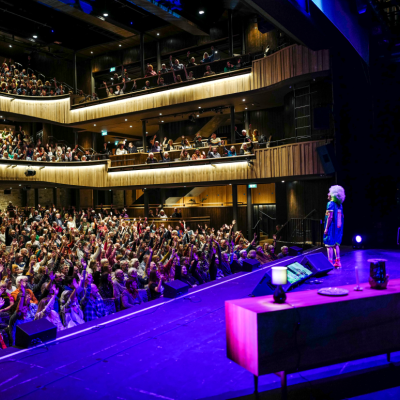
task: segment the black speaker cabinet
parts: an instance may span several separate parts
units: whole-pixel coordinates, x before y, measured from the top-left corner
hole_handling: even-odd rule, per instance
[[[328,144],[318,147],[316,149],[321,162],[325,174],[331,174],[335,173],[336,169],[335,168],[335,160],[334,149],[332,144]]]
[[[243,265],[241,270],[246,272],[250,272],[260,267],[260,263],[258,260],[254,259],[246,259],[243,261]]]
[[[183,295],[188,293],[189,285],[183,282],[178,279],[175,280],[170,282],[168,282],[164,283],[164,289],[163,296],[167,298],[175,298]]]
[[[56,339],[57,334],[57,330],[56,326],[46,319],[42,317],[41,319],[22,324],[17,326],[16,330],[15,343],[16,346],[25,348],[35,346],[43,342],[47,342]]]
[[[251,294],[252,296],[257,297],[261,296],[272,295],[274,292],[276,288],[277,287],[273,285],[271,281],[271,277],[268,272],[266,272]]]
[[[325,275],[333,269],[333,265],[329,261],[326,256],[322,253],[318,253],[312,254],[307,255],[302,259],[301,264],[312,271],[314,277],[320,277]]]
[[[292,256],[297,256],[302,254],[303,253],[303,249],[301,247],[295,246],[291,246],[289,249],[289,255]]]

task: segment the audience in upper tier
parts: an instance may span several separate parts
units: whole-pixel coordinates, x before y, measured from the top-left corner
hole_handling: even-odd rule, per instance
[[[33,138],[26,134],[21,126],[16,130],[6,127],[0,130],[0,159],[6,159],[36,161],[59,162],[91,161],[100,158],[106,158],[112,153],[109,149],[107,143],[104,143],[102,150],[97,153],[87,150],[83,150],[77,145],[73,148],[55,143],[42,144],[40,138],[35,144]],[[257,138],[250,129],[248,135],[246,130],[242,132],[240,142],[245,141],[237,151],[234,145],[227,149],[225,146],[226,142],[213,133],[207,140],[202,138],[198,133],[192,142],[186,137],[182,135],[180,144],[174,144],[173,140],[165,137],[161,144],[157,139],[157,135],[155,135],[149,140],[147,148],[149,156],[145,163],[155,163],[159,161],[153,154],[160,153],[160,161],[165,162],[170,162],[174,161],[167,152],[173,151],[182,150],[179,160],[197,160],[207,158],[211,158],[230,157],[238,155],[247,155],[253,153],[253,143],[251,138]],[[133,142],[128,142],[126,139],[118,144],[115,155],[121,155],[138,153],[138,149]],[[198,148],[207,147],[207,143],[210,148],[207,154]]]
[[[111,210],[95,209],[78,210],[74,207],[61,208],[38,205],[37,209],[27,207],[19,209],[10,203],[6,210],[0,211],[0,323],[8,329],[2,330],[4,342],[13,344],[17,326],[44,317],[60,331],[163,297],[165,283],[178,279],[193,287],[228,276],[239,271],[247,258],[259,260],[263,264],[287,256],[287,248],[283,247],[279,256],[275,254],[275,236],[272,244],[256,245],[257,235],[250,243],[240,232],[234,230],[235,220],[216,229],[203,225],[190,226],[183,220],[178,223],[168,222],[168,217],[164,210],[150,210],[149,217],[165,220],[157,225],[146,218],[129,219],[126,208],[120,211],[111,205]],[[171,218],[183,218],[180,209],[175,209]]]

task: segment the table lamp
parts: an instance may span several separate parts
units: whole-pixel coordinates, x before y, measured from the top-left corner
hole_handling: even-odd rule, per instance
[[[283,284],[284,286],[287,282],[287,268],[285,267],[272,267],[272,284],[277,286],[275,291],[273,295],[273,297],[276,303],[284,303],[286,300],[286,294],[282,287]]]

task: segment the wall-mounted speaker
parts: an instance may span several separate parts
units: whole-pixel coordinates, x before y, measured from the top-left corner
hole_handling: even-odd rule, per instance
[[[316,149],[321,162],[323,167],[324,173],[328,175],[336,172],[335,165],[335,160],[334,149],[332,144],[328,144],[318,147]]]

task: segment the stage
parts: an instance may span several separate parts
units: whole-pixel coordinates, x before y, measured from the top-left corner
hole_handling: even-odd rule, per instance
[[[249,295],[271,265],[286,265],[299,259],[290,257],[283,260],[268,264],[259,270],[248,273],[241,273],[190,290],[187,296],[177,299],[161,299],[148,303],[144,306],[118,313],[107,318],[89,323],[62,333],[55,342],[43,347],[28,350],[8,349],[0,352],[0,396],[1,400],[16,399],[41,399],[45,397],[59,400],[70,399],[227,399],[234,398],[253,399],[253,375],[226,358],[224,301],[232,299],[243,298]],[[288,376],[289,398],[298,399],[316,398],[327,399],[351,398],[364,399],[377,399],[400,398],[398,380],[390,378],[399,376],[400,353],[393,353],[391,365],[384,355],[318,369]],[[331,271],[327,277],[320,278],[321,284],[303,284],[294,291],[315,289],[326,286],[338,286],[355,283],[354,265],[359,267],[360,281],[368,285],[369,267],[368,258],[387,258],[387,270],[391,279],[400,278],[400,253],[393,250],[348,250],[342,253],[342,269]],[[259,378],[260,399],[279,399],[280,379],[271,374]],[[322,251],[317,249],[308,252]]]

